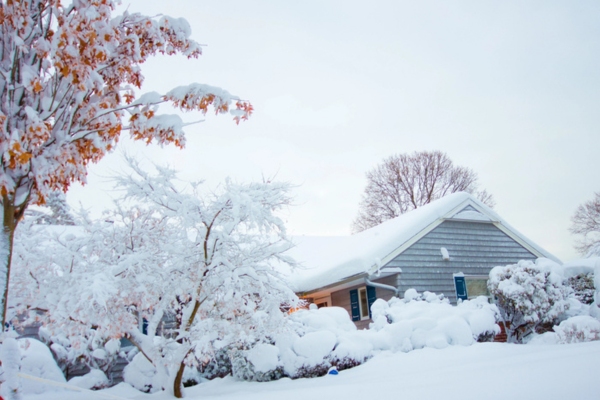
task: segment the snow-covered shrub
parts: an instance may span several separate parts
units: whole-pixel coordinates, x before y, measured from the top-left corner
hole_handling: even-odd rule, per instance
[[[554,327],[558,343],[574,343],[600,340],[600,321],[590,316],[576,316],[563,321],[557,326]]]
[[[371,309],[373,317],[373,322],[370,327],[369,335],[375,349],[407,352],[425,347],[442,348],[452,345],[470,345],[476,341],[495,336],[500,330],[496,323],[499,313],[496,306],[488,303],[487,298],[481,297],[452,306],[447,299],[430,292],[426,292],[420,295],[413,289],[406,292],[404,299],[392,298],[387,302],[380,299],[376,300]]]
[[[21,365],[21,353],[16,339],[11,337],[5,337],[2,343],[0,343],[0,396],[9,399],[20,398],[22,391],[18,375]]]
[[[229,352],[232,367],[232,375],[239,379],[255,381],[265,381],[288,377],[294,379],[315,377],[325,375],[332,366],[340,370],[351,368],[361,364],[371,357],[373,348],[365,331],[358,331],[345,309],[337,307],[328,307],[319,309],[299,310],[289,316],[290,330],[274,334],[270,342],[258,342],[246,349],[236,349]]]
[[[583,273],[575,276],[569,277],[566,282],[566,285],[572,288],[575,296],[581,303],[591,305],[594,301],[594,295],[595,291],[594,280],[594,273]]]
[[[137,353],[125,368],[123,372],[123,377],[124,381],[140,391],[147,393],[152,393],[161,389],[161,384],[155,366],[151,364],[149,360],[141,353]]]
[[[48,347],[40,341],[30,338],[23,338],[18,340],[10,339],[9,343],[16,343],[18,347],[12,349],[12,353],[13,360],[11,364],[14,362],[14,357],[20,357],[16,365],[19,369],[13,372],[19,372],[39,378],[60,383],[67,383],[60,369],[57,365]],[[28,380],[21,380],[22,393],[26,395],[31,394],[41,394],[53,391],[60,391],[64,389],[40,381]],[[9,366],[8,360],[3,358],[3,363]],[[14,378],[8,378],[14,382],[19,382]],[[6,347],[6,339],[2,346]],[[12,370],[9,367],[8,371]]]
[[[229,347],[216,350],[212,356],[208,357],[199,365],[198,369],[201,379],[210,380],[216,378],[222,378],[232,373],[232,368],[231,359],[229,353],[233,350]]]
[[[493,268],[490,272],[490,278],[488,282],[490,293],[496,297],[498,306],[505,325],[509,342],[522,343],[524,338],[534,332],[539,325],[545,323],[552,324],[558,322],[559,317],[566,312],[569,306],[569,297],[572,293],[571,289],[563,284],[562,275],[554,271],[559,265],[550,260],[539,258],[535,262],[528,260],[521,260],[517,264]]]
[[[92,369],[90,372],[82,376],[74,377],[68,380],[69,385],[75,386],[86,389],[91,390],[97,390],[102,389],[108,387],[110,383],[106,375],[103,371],[96,369]]]
[[[248,350],[232,350],[230,354],[232,369],[232,375],[237,379],[250,381],[263,382],[280,379],[285,376],[283,369],[279,362],[279,349],[273,345],[265,343],[260,343]]]
[[[105,377],[111,372],[117,361],[121,352],[121,347],[120,340],[112,338],[107,338],[97,334],[96,329],[89,329],[86,334],[73,338],[69,338],[63,334],[53,335],[49,330],[44,327],[40,327],[39,334],[40,339],[50,347],[59,366],[68,379],[68,370],[72,367],[78,368],[86,365],[91,371],[100,370]]]

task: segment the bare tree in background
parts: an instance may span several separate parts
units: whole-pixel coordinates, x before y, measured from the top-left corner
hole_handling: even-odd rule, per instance
[[[465,167],[455,166],[445,153],[438,151],[427,152],[427,151],[395,155],[386,159],[367,174],[368,183],[359,207],[359,213],[352,225],[352,231],[356,233],[372,227],[452,193],[463,191],[474,194],[483,202],[492,208],[495,204],[492,195],[484,190],[477,192],[477,174],[472,170]]]
[[[583,235],[582,239],[578,241],[575,247],[579,252],[588,256],[600,256],[600,192],[597,192],[592,200],[587,201],[578,207],[572,218],[572,224],[570,231],[574,234]]]

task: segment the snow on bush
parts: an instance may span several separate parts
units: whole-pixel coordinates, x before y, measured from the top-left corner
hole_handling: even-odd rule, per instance
[[[506,326],[506,330],[509,342],[522,343],[524,338],[534,332],[540,324],[556,322],[568,309],[570,304],[569,297],[573,290],[563,284],[563,276],[556,271],[561,267],[551,260],[540,258],[535,261],[523,260],[516,264],[493,268],[490,272],[490,278],[488,282],[489,292],[496,296],[499,309]]]
[[[425,292],[421,295],[412,289],[406,292],[404,299],[392,298],[389,302],[379,299],[373,304],[371,309],[374,321],[371,325],[372,340],[374,348],[379,350],[408,351],[425,347],[442,348],[452,345],[471,345],[474,341],[491,340],[500,330],[496,323],[499,313],[495,305],[488,303],[486,297],[481,297],[452,306],[447,299],[440,295],[429,292]]]
[[[161,389],[160,379],[157,375],[156,369],[142,353],[137,353],[123,371],[123,377],[124,381],[140,391],[148,393],[157,391]]]
[[[248,349],[237,349],[230,352],[233,376],[239,379],[257,381],[267,381],[283,377],[300,378],[322,376],[333,366],[340,370],[359,365],[372,356],[372,347],[364,331],[358,331],[345,309],[337,307],[330,307],[321,309],[299,310],[289,316],[289,329],[273,335],[270,343],[260,342]]]
[[[491,340],[500,330],[496,322],[499,312],[496,306],[488,303],[486,298],[482,297],[453,306],[443,296],[428,292],[420,294],[413,289],[407,292],[404,299],[393,298],[389,302],[379,299],[373,304],[371,309],[374,321],[368,330],[358,330],[345,309],[334,307],[296,311],[289,318],[295,325],[293,331],[273,336],[272,343],[260,343],[248,350],[239,350],[232,353],[233,375],[239,379],[261,381],[275,379],[285,376],[292,378],[322,376],[333,366],[340,370],[360,365],[380,351],[409,351],[425,347],[442,348],[452,345],[470,345],[479,340]]]
[[[22,391],[18,374],[21,364],[21,355],[17,341],[13,338],[9,337],[5,337],[0,345],[0,399],[3,395],[5,399],[20,399]]]
[[[48,347],[41,342],[37,340],[29,338],[17,339],[5,337],[2,344],[0,344],[0,357],[3,369],[0,369],[2,382],[0,396],[4,396],[8,399],[16,399],[21,398],[20,394],[30,395],[35,394],[41,394],[53,391],[62,391],[62,388],[25,377],[19,378],[18,373],[61,383],[67,383],[60,369],[57,365]]]
[[[72,378],[68,381],[69,385],[76,386],[85,389],[92,390],[96,390],[108,387],[109,385],[109,381],[106,375],[103,371],[97,369],[93,369],[88,373],[84,375]]]
[[[573,289],[574,295],[581,303],[591,305],[594,301],[594,295],[595,291],[594,280],[594,273],[588,273],[586,274],[579,274],[575,276],[571,277],[567,279],[566,284]]]
[[[585,342],[597,340],[600,340],[600,321],[590,316],[576,316],[563,321],[557,326],[554,327],[558,343],[572,343]]]

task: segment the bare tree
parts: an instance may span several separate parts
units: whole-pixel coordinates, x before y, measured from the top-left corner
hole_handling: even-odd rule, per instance
[[[359,212],[351,227],[354,233],[359,232],[372,227],[452,193],[462,191],[473,193],[488,206],[493,207],[495,203],[491,194],[484,190],[477,192],[477,174],[472,170],[465,167],[455,166],[445,153],[438,151],[426,151],[409,154],[392,155],[366,174],[368,182],[359,207]]]
[[[571,219],[572,223],[570,230],[573,234],[581,235],[584,237],[578,241],[575,247],[579,252],[588,256],[600,256],[600,192],[596,192],[594,198],[580,205]]]

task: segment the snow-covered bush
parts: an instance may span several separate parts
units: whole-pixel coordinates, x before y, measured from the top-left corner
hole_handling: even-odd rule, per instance
[[[290,330],[273,335],[270,342],[259,342],[246,349],[237,349],[230,352],[232,368],[232,375],[239,379],[255,381],[265,381],[288,377],[293,379],[315,377],[325,375],[332,366],[340,370],[354,367],[363,363],[372,356],[373,349],[366,331],[358,331],[345,309],[337,307],[328,307],[319,309],[299,310],[289,316]]]
[[[539,258],[535,261],[523,260],[516,264],[502,267],[496,267],[491,270],[488,285],[491,294],[496,297],[498,306],[505,325],[509,342],[522,343],[524,338],[534,332],[541,323],[553,324],[558,322],[559,317],[567,311],[570,303],[568,299],[573,290],[564,285],[562,275],[554,270],[560,267],[551,260]]]
[[[554,327],[554,330],[556,334],[558,343],[572,343],[585,342],[597,340],[600,340],[600,321],[590,316],[576,316],[578,317],[573,317],[561,322],[559,325]]]
[[[61,371],[57,365],[48,347],[40,341],[29,338],[17,339],[5,336],[0,346],[0,359],[2,363],[0,370],[0,399],[3,395],[7,399],[21,399],[22,394],[28,395],[43,394],[53,391],[62,391],[62,388],[41,381],[28,379],[20,379],[18,373],[36,377],[62,384],[67,383]]]
[[[103,371],[97,369],[93,369],[86,374],[82,376],[73,377],[68,381],[69,385],[76,386],[84,389],[93,390],[97,390],[102,389],[108,387],[110,383],[106,375]]]
[[[374,321],[370,327],[374,348],[379,350],[408,351],[425,347],[442,348],[452,345],[470,345],[476,341],[489,340],[501,331],[496,323],[499,316],[497,306],[488,303],[487,298],[481,297],[460,303],[456,306],[452,306],[447,299],[434,293],[424,292],[421,296],[413,289],[408,289],[403,299],[393,298],[386,302],[380,299],[375,302],[371,309]]]
[[[594,273],[585,273],[574,276],[567,278],[566,285],[572,288],[575,296],[581,303],[591,305],[594,301],[594,295],[595,291],[594,280]]]

